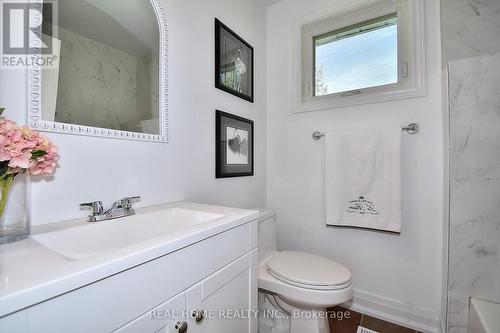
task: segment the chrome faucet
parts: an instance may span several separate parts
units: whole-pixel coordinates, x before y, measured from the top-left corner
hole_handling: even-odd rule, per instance
[[[133,204],[141,200],[141,196],[136,196],[132,197],[126,197],[120,200],[114,202],[109,209],[104,209],[102,201],[97,201],[86,203],[80,204],[80,207],[89,208],[91,209],[91,213],[88,217],[88,222],[96,222],[114,219],[122,217],[130,216],[135,214],[135,210],[133,208]]]

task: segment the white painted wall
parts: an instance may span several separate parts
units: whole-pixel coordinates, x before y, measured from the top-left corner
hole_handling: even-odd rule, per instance
[[[440,4],[432,0],[425,0],[428,93],[426,97],[297,114],[291,114],[291,89],[295,77],[292,73],[291,56],[294,52],[293,29],[294,20],[354,4],[346,0],[286,0],[268,8],[268,157],[267,205],[277,211],[279,245],[282,249],[307,251],[333,258],[346,265],[352,270],[356,293],[355,304],[394,321],[416,321],[408,324],[430,331],[436,329],[441,306],[443,207],[443,117],[441,97]],[[403,135],[403,231],[400,236],[361,230],[326,228],[323,207],[323,184],[324,142],[311,140],[312,131],[404,125],[414,121],[421,124],[423,130],[416,136]]]
[[[78,204],[85,201],[102,200],[107,204],[126,195],[141,195],[143,199],[139,206],[145,206],[183,199],[241,207],[263,206],[266,182],[266,24],[266,8],[258,2],[243,0],[161,0],[168,18],[169,30],[169,106],[170,144],[162,144],[55,134],[49,135],[60,147],[60,166],[52,179],[32,179],[32,224],[36,225],[85,216],[89,213],[78,209]],[[254,46],[256,52],[255,105],[214,88],[214,17],[219,18]],[[216,108],[255,120],[255,177],[220,180],[215,179],[214,152],[215,112]],[[6,115],[23,122],[26,118],[26,72],[17,70],[0,72],[0,103],[8,108]]]

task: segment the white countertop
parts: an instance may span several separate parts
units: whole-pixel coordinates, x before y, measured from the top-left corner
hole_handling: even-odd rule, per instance
[[[224,215],[224,217],[209,222],[200,227],[194,227],[169,234],[131,246],[81,260],[71,260],[51,251],[31,238],[26,239],[15,243],[0,245],[0,318],[62,294],[86,285],[172,252],[217,234],[254,220],[259,217],[259,211],[215,206],[185,202],[174,203],[137,210],[137,214],[155,210],[176,207],[198,210]],[[83,219],[37,227],[32,230],[33,234],[43,233],[64,228],[78,227],[86,223]],[[120,223],[120,218],[113,222]]]

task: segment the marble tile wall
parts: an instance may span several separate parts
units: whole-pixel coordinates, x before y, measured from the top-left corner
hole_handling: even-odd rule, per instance
[[[498,38],[500,31],[500,0],[441,0],[442,24],[443,56],[445,65],[449,61],[487,54],[492,54],[500,52],[500,38]]]
[[[158,93],[150,94],[153,88],[158,88],[158,83],[151,83],[158,80],[158,75],[152,75],[153,68],[157,73],[158,63],[158,57],[150,54],[139,57],[88,38],[59,26],[59,37],[62,41],[56,114],[56,121],[75,124],[133,131],[140,131],[140,122],[159,116],[152,113],[152,107],[157,106]]]
[[[475,297],[500,303],[500,65],[500,53],[493,55],[487,55],[453,61],[449,63],[450,133],[450,226],[448,300],[448,333],[467,333],[467,326],[469,297]]]

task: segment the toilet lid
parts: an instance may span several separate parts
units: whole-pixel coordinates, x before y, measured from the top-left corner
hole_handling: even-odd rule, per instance
[[[351,271],[344,266],[334,261],[327,258],[311,254],[300,252],[283,251],[274,254],[267,264],[268,271],[273,275],[281,280],[286,280],[296,284],[300,284],[312,286],[338,286],[350,283],[351,279]]]

